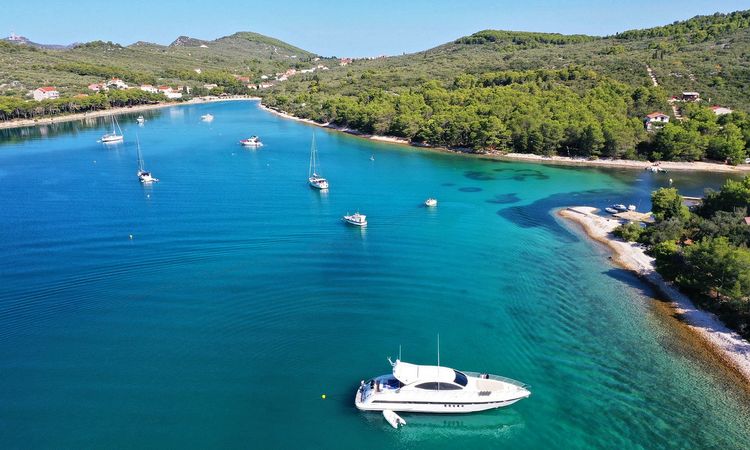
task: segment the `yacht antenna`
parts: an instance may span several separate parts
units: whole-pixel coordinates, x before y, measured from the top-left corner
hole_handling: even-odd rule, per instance
[[[402,355],[401,348],[401,344],[399,344],[399,360],[401,360],[401,353]]]

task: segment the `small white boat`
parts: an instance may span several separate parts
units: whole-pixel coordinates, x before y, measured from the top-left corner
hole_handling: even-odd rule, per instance
[[[251,136],[250,138],[244,139],[239,141],[239,142],[242,146],[256,148],[264,146],[258,136]]]
[[[112,133],[104,134],[101,138],[101,143],[111,143],[120,142],[124,140],[124,136],[120,127],[114,115],[112,115]],[[119,135],[117,131],[117,130],[119,130]]]
[[[375,161],[374,155],[371,155],[370,160],[371,161]]]
[[[343,216],[343,220],[349,224],[362,227],[368,226],[367,225],[366,215],[363,215],[357,212],[351,215],[347,214],[348,215]]]
[[[611,214],[615,214],[619,212],[618,210],[611,207],[608,207],[604,208],[606,212],[607,212]]]
[[[213,121],[214,117],[212,114],[208,113],[201,116],[201,120],[205,122],[209,122]]]
[[[391,410],[383,410],[383,415],[386,420],[393,428],[397,429],[401,426],[406,426],[406,421],[397,414]]]
[[[141,115],[140,114],[137,118],[137,123],[143,125],[145,121],[145,118]]]
[[[627,209],[627,207],[623,204],[614,204],[610,206],[618,211],[626,211]]]
[[[424,205],[428,207],[433,207],[437,206],[437,200],[434,198],[427,198],[429,199],[425,200]]]
[[[318,164],[317,151],[315,143],[315,134],[313,133],[311,149],[310,163],[309,167],[308,178],[309,183],[311,187],[322,190],[330,188],[327,179],[318,174]]]
[[[627,210],[630,211],[634,211],[638,208],[636,206],[631,204],[632,205],[628,205]]]
[[[151,172],[145,170],[140,148],[138,137],[137,138],[137,156],[138,168],[137,175],[141,183],[152,183],[160,181],[152,175]]]
[[[485,373],[464,372],[439,365],[435,366],[417,365],[403,362],[398,359],[392,364],[392,373],[380,376],[361,382],[354,399],[355,406],[360,410],[369,411],[400,411],[420,413],[466,413],[482,411],[504,407],[529,397],[531,393],[525,384],[511,379]]]

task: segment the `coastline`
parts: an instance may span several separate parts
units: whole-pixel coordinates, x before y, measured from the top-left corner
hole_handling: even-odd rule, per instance
[[[337,126],[330,123],[319,123],[309,119],[299,118],[284,111],[280,111],[265,105],[261,102],[258,107],[266,111],[284,118],[353,135],[365,139],[394,144],[403,145],[424,150],[428,150],[488,159],[571,166],[619,168],[635,170],[644,170],[653,165],[647,161],[612,159],[591,159],[557,156],[545,156],[532,154],[512,153],[502,153],[498,152],[478,154],[465,152],[455,149],[415,144],[407,139],[393,136],[367,134],[345,127]],[[750,164],[743,164],[736,166],[707,162],[688,162],[664,161],[658,166],[665,170],[734,173],[743,173],[750,172]]]
[[[569,222],[580,226],[589,238],[605,245],[612,251],[614,262],[628,270],[632,271],[659,291],[669,300],[672,313],[717,354],[723,362],[736,371],[746,382],[750,383],[750,343],[735,332],[729,329],[712,313],[697,308],[691,300],[674,286],[663,279],[654,267],[654,259],[647,255],[641,247],[615,238],[611,233],[621,223],[617,220],[596,215],[597,208],[587,207],[570,207],[558,210],[557,215]]]
[[[4,122],[0,122],[0,129],[9,129],[36,126],[47,125],[57,123],[73,121],[106,116],[133,113],[175,106],[188,105],[229,101],[260,101],[261,97],[241,96],[226,97],[224,98],[209,96],[211,97],[196,97],[188,101],[182,102],[162,102],[154,104],[146,104],[127,107],[117,107],[100,110],[81,113],[76,113],[37,119],[18,119]]]

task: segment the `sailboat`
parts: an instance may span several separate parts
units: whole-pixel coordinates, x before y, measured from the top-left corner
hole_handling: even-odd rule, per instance
[[[105,143],[109,143],[120,142],[124,140],[124,135],[123,137],[122,131],[117,122],[115,116],[111,114],[112,122],[112,133],[108,133],[102,136],[101,142]],[[118,135],[117,130],[120,130]]]
[[[151,172],[144,170],[144,163],[142,158],[140,146],[139,141],[137,136],[137,156],[138,168],[137,175],[139,179],[143,183],[149,183],[158,182],[159,180],[152,175]]]
[[[313,133],[311,149],[310,163],[309,168],[309,178],[308,178],[310,186],[314,188],[323,190],[329,188],[329,184],[328,181],[317,173],[317,151],[315,143],[315,134]]]

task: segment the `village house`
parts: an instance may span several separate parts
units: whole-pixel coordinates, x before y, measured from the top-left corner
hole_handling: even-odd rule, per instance
[[[647,130],[650,130],[663,127],[667,122],[668,124],[670,116],[661,112],[654,112],[647,115],[644,119],[644,125]]]
[[[50,99],[54,99],[59,98],[59,92],[55,87],[47,86],[45,87],[40,87],[33,91],[33,96],[34,100],[39,101]]]
[[[250,82],[250,78],[246,76],[236,76],[235,74],[235,78],[239,81],[243,83],[248,83]]]
[[[262,80],[266,80],[270,77],[266,75],[262,75],[261,78]]]
[[[350,58],[340,58],[339,63],[340,66],[345,66],[352,63],[352,59]]]
[[[114,87],[120,89],[128,89],[128,85],[122,80],[118,78],[113,77],[112,79],[107,82],[107,86]]]
[[[259,90],[260,89],[270,88],[273,87],[273,83],[260,83],[258,86]]]
[[[730,114],[734,111],[729,108],[716,105],[710,107],[710,108],[714,113],[714,114],[718,116]]]
[[[165,86],[163,85],[158,87],[158,92],[163,94],[169,99],[175,99],[182,98],[182,93],[176,90],[169,86]]]
[[[219,87],[218,86],[217,84],[210,83],[208,84],[204,84],[203,87],[204,89],[209,90]]]
[[[682,95],[681,100],[687,102],[695,102],[700,101],[700,94],[697,92],[682,92]]]
[[[107,86],[103,83],[93,83],[88,85],[88,89],[95,92],[105,91],[109,90]]]
[[[140,90],[151,93],[158,93],[158,89],[153,86],[149,84],[145,84],[147,85],[142,85],[140,86]]]

